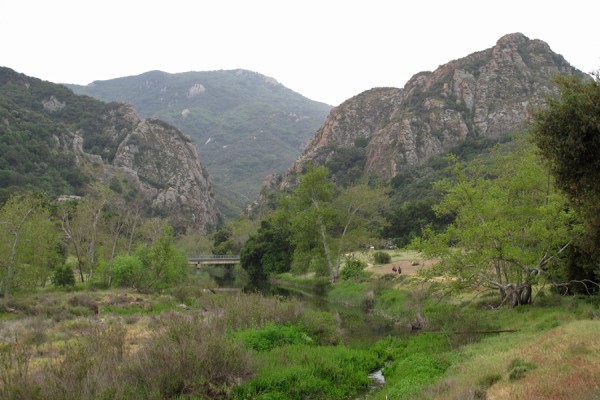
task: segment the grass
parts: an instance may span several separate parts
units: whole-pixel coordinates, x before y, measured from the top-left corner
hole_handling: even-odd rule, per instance
[[[368,374],[380,366],[382,362],[374,353],[366,350],[353,349],[342,346],[321,346],[287,345],[259,355],[259,362],[261,366],[256,377],[249,380],[235,390],[234,398],[239,399],[347,399],[359,392],[367,390],[369,383]]]
[[[367,374],[384,365],[385,385],[368,395],[370,399],[422,399],[597,399],[600,379],[600,299],[594,298],[564,297],[549,293],[538,294],[533,305],[514,308],[489,309],[490,297],[483,295],[467,302],[464,297],[432,298],[424,285],[416,285],[414,279],[389,281],[383,278],[337,282],[327,293],[331,301],[358,306],[355,318],[338,321],[334,313],[314,311],[296,301],[253,294],[216,294],[188,285],[149,295],[122,290],[61,292],[44,291],[15,296],[9,306],[16,311],[0,313],[0,397],[8,399],[27,398],[67,399],[72,398],[208,398],[267,399],[308,398],[321,399],[353,398],[369,389]],[[398,332],[407,329],[401,324],[421,315],[426,322],[421,333],[387,338],[376,342],[372,335],[366,340],[347,341],[341,330],[366,330],[363,308],[369,299],[373,312],[391,317]],[[516,329],[513,333],[477,334],[477,330]]]
[[[479,341],[462,347],[442,380],[425,390],[426,398],[439,399],[462,399],[475,394],[496,399],[594,399],[597,383],[600,379],[600,339],[597,334],[600,324],[600,320],[592,319],[594,307],[581,300],[573,298],[562,298],[562,305],[549,307],[538,305],[513,309],[501,309],[486,316],[505,329],[519,329],[514,333],[505,333],[486,336]],[[568,310],[574,308],[575,312]]]

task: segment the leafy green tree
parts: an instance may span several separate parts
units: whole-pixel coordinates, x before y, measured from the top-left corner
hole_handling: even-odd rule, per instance
[[[348,258],[347,257],[344,267],[341,271],[340,276],[341,279],[346,280],[358,278],[361,278],[366,275],[365,271],[367,264],[360,260]]]
[[[168,226],[163,229],[160,237],[154,243],[150,250],[150,270],[146,271],[148,275],[146,279],[146,287],[156,287],[167,286],[176,283],[181,282],[187,274],[188,268],[188,262],[185,255],[176,250],[174,243],[174,231],[172,227]]]
[[[98,246],[101,236],[103,218],[103,210],[107,202],[105,198],[101,196],[95,197],[87,196],[81,200],[68,202],[62,206],[61,213],[61,225],[63,233],[68,243],[73,254],[77,260],[77,267],[80,281],[85,282],[86,274],[89,280],[93,278],[94,272],[98,259]]]
[[[52,276],[52,283],[56,286],[68,287],[67,286],[73,287],[75,284],[75,278],[73,268],[68,264],[63,264],[65,265],[56,267]]]
[[[233,254],[233,243],[232,239],[233,233],[231,227],[227,226],[220,229],[213,234],[213,254],[220,255]]]
[[[514,306],[531,302],[532,285],[540,279],[551,279],[551,271],[559,266],[559,255],[567,249],[576,233],[571,214],[566,206],[564,197],[554,189],[550,175],[535,153],[533,146],[522,143],[516,151],[507,153],[495,153],[495,170],[467,169],[455,162],[453,172],[454,178],[438,182],[436,188],[444,193],[444,199],[434,210],[440,215],[453,214],[456,220],[443,232],[437,233],[430,229],[426,230],[422,239],[414,242],[428,257],[442,257],[441,270],[454,278],[457,285],[492,289],[498,291],[501,304],[509,302]]]
[[[328,180],[328,172],[327,168],[310,166],[293,193],[284,203],[290,218],[295,248],[294,263],[301,264],[301,269],[311,265],[317,268],[322,265],[332,283],[338,279],[343,255],[368,239],[373,232],[380,228],[382,210],[386,207],[388,199],[383,188],[372,188],[365,184],[353,186],[336,193],[334,184]]]
[[[12,195],[0,210],[0,291],[5,298],[9,298],[14,288],[30,287],[40,283],[40,277],[48,276],[52,260],[58,259],[57,255],[59,239],[56,226],[52,221],[44,200],[40,195]]]
[[[286,217],[280,212],[276,212],[270,219],[261,222],[261,225],[256,234],[251,236],[246,242],[240,253],[240,260],[241,266],[247,271],[250,281],[257,286],[266,281],[269,274],[274,273],[288,272],[291,268],[292,258],[294,251],[294,246],[292,242],[292,233]]]
[[[596,73],[593,79],[582,80],[574,77],[560,77],[556,79],[560,90],[560,97],[547,99],[547,106],[536,113],[533,126],[533,137],[544,158],[548,161],[557,185],[566,195],[571,206],[575,209],[586,226],[587,241],[577,243],[590,252],[600,254],[600,184],[600,108],[600,73]]]

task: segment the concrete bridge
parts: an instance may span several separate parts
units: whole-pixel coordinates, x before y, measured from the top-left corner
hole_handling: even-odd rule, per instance
[[[201,265],[234,265],[240,263],[240,255],[198,255],[196,256],[189,256],[188,259],[189,264],[198,267]]]

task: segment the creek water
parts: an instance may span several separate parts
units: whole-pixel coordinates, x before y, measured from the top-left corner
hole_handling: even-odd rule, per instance
[[[330,302],[323,295],[293,288],[281,286],[271,288],[271,292],[275,295],[291,298],[301,301],[306,304],[309,308],[320,311],[324,311],[332,314],[336,322],[343,343],[348,344],[370,344],[389,336],[404,336],[405,334],[395,326],[393,321],[371,312],[362,307],[352,306]]]
[[[363,307],[341,304],[328,301],[325,295],[315,292],[287,286],[280,285],[262,288],[263,293],[297,300],[302,302],[313,310],[329,312],[333,317],[342,343],[349,345],[369,345],[389,336],[406,336],[406,332],[396,326],[393,321],[371,312]],[[368,399],[372,392],[385,384],[385,378],[383,374],[384,366],[368,375],[370,382],[369,388],[364,392],[356,395],[355,400]],[[226,270],[223,276],[217,276],[219,286],[226,287],[233,282],[234,278],[230,271]]]
[[[360,307],[340,304],[330,302],[322,295],[288,287],[278,286],[270,289],[272,294],[302,301],[310,307],[317,310],[332,313],[336,322],[338,331],[344,344],[370,344],[389,336],[405,336],[406,334],[402,332],[390,320],[372,313]],[[356,395],[355,400],[368,399],[370,394],[385,384],[384,367],[367,374],[370,381],[368,389]]]

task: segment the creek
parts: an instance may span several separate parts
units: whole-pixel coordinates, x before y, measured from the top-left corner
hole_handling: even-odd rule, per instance
[[[260,288],[263,293],[292,299],[300,301],[313,310],[327,312],[331,314],[336,322],[336,326],[342,343],[346,345],[371,345],[381,339],[391,336],[406,337],[406,332],[396,326],[393,321],[369,311],[363,307],[332,302],[327,299],[326,294],[292,286],[280,285]],[[369,394],[386,383],[383,373],[384,367],[371,372],[368,376],[371,383],[365,392],[357,394],[356,400],[369,398]],[[221,288],[225,288],[234,282],[234,274],[225,268],[222,276],[213,276]]]
[[[310,308],[319,311],[324,311],[332,314],[336,322],[338,331],[344,344],[371,344],[381,339],[391,336],[402,336],[405,334],[395,326],[394,322],[381,316],[368,311],[363,307],[341,304],[328,301],[324,295],[307,291],[292,287],[282,286],[270,287],[270,292],[274,295],[285,297],[301,301]]]

